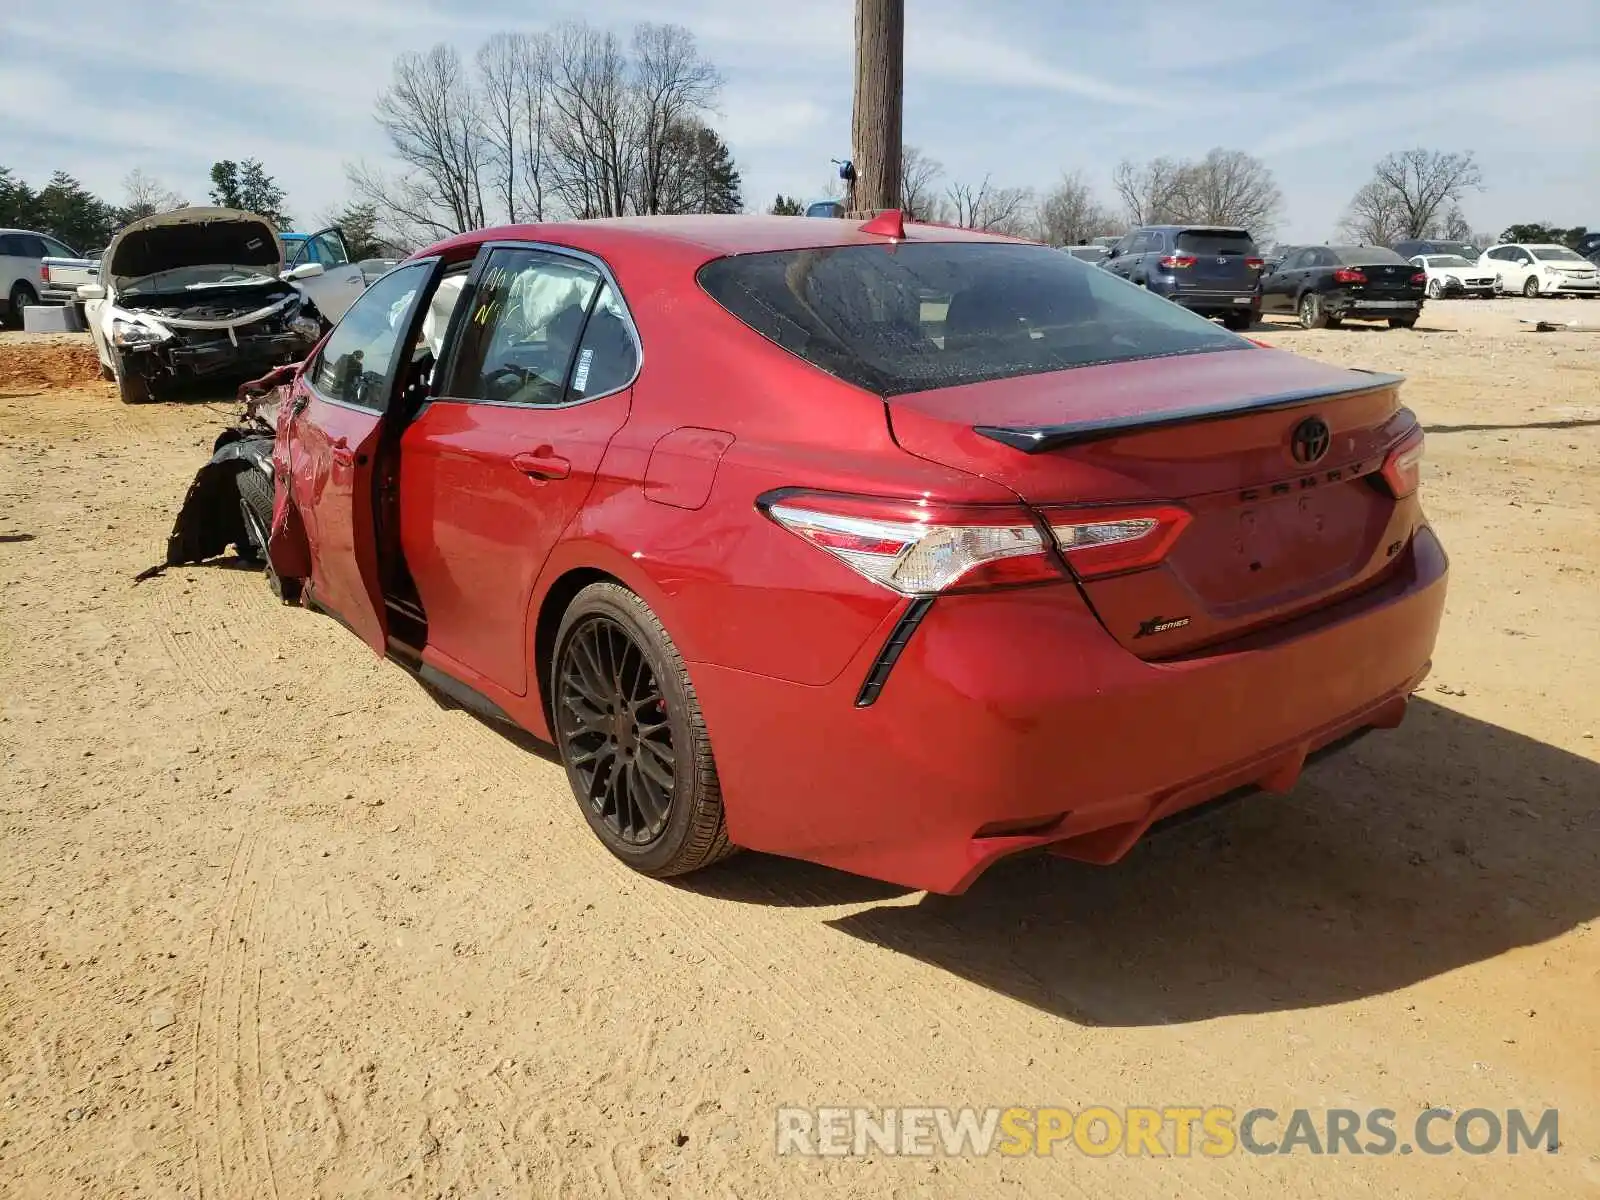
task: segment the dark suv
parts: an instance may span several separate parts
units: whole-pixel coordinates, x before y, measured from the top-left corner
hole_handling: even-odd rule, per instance
[[[1186,225],[1147,225],[1129,232],[1112,248],[1102,267],[1200,314],[1220,318],[1229,329],[1247,329],[1260,315],[1258,283],[1264,262],[1249,233],[1244,229]]]

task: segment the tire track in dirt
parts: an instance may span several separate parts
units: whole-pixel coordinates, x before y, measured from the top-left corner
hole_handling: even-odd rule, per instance
[[[271,899],[272,876],[264,873],[270,849],[253,829],[238,837],[212,922],[192,1039],[190,1105],[195,1115],[195,1185],[199,1197],[269,1196],[276,1200],[279,1193],[262,1102],[261,1003],[262,960],[258,915]]]

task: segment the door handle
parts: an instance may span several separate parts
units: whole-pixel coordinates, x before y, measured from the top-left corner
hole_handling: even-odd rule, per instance
[[[551,448],[547,446],[533,452],[524,452],[514,455],[511,460],[513,466],[522,473],[532,478],[548,480],[556,480],[568,478],[572,469],[569,460],[554,454]]]

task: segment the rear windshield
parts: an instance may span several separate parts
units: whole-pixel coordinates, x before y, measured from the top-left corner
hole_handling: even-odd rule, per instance
[[[1250,343],[1166,300],[1066,254],[1041,246],[997,243],[904,243],[759,253],[719,259],[700,269],[699,280],[709,295],[741,321],[780,346],[833,375],[883,396],[1108,363],[1244,348]]]
[[[1189,230],[1178,233],[1176,240],[1176,248],[1181,251],[1200,256],[1220,256],[1224,255],[1255,256],[1258,252],[1249,234],[1241,231],[1201,230]]]
[[[1375,265],[1410,265],[1408,260],[1395,251],[1379,247],[1332,247],[1333,252],[1337,261],[1344,265],[1356,266]]]

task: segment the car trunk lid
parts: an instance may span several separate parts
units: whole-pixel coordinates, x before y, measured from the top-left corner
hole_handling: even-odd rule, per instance
[[[1103,510],[1108,521],[1153,505],[1176,505],[1189,515],[1172,548],[1154,565],[1083,579],[1083,593],[1111,634],[1142,658],[1170,657],[1283,622],[1356,591],[1386,571],[1413,510],[1382,488],[1379,475],[1387,453],[1415,422],[1398,401],[1398,378],[1342,369],[1273,350],[1242,349],[1156,360],[1111,364],[897,396],[887,402],[894,437],[910,453],[1005,484],[1055,525],[1080,522]]]

